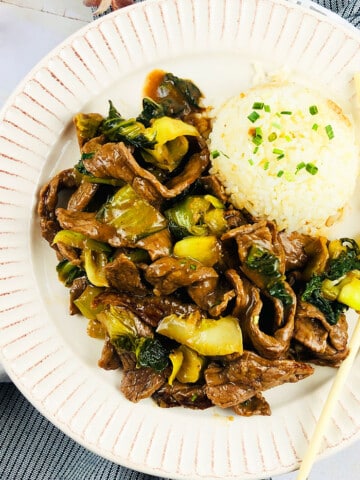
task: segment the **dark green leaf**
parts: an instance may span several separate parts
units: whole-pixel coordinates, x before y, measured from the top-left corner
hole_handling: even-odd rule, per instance
[[[284,282],[280,281],[277,281],[267,286],[267,290],[270,295],[281,300],[284,305],[286,306],[290,305],[294,302],[293,301],[291,296],[286,289],[285,286]]]
[[[247,257],[245,263],[250,269],[255,270],[267,277],[274,278],[279,278],[281,275],[279,271],[279,259],[273,254],[268,250],[259,247],[253,244],[250,249]]]
[[[69,261],[65,259],[60,261],[56,267],[56,269],[59,278],[66,287],[70,287],[76,278],[84,276],[85,274],[84,270],[74,265]]]
[[[142,338],[136,349],[136,354],[138,365],[142,367],[149,367],[158,372],[163,370],[169,365],[168,351],[161,343],[157,338]]]
[[[342,251],[338,257],[329,261],[328,268],[326,274],[327,278],[334,280],[338,279],[345,275],[349,272],[353,270],[360,270],[360,250],[358,245],[355,240],[347,238],[340,239],[342,246],[346,248],[346,250]]]
[[[323,276],[319,275],[314,275],[306,285],[306,287],[301,297],[302,300],[310,303],[319,309],[324,315],[327,321],[331,325],[337,324],[340,314],[345,311],[346,311],[348,307],[336,301],[332,301],[325,298],[322,294],[321,285],[322,287]]]
[[[139,116],[137,117],[136,121],[143,123],[146,127],[150,126],[151,120],[157,118],[167,115],[166,114],[164,107],[160,104],[149,98],[144,98],[142,104],[143,102],[143,109]]]

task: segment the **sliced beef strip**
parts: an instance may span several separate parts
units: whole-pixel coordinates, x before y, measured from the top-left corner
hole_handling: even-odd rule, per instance
[[[163,199],[168,199],[176,197],[198,179],[209,164],[209,153],[205,142],[199,141],[201,151],[192,155],[187,162],[179,175],[173,178],[165,185],[162,183],[148,170],[141,167],[124,143],[108,143],[99,148],[92,158],[84,160],[84,166],[89,172],[98,177],[109,177],[121,179],[132,186],[136,192],[153,205],[159,205]]]
[[[247,417],[256,415],[269,416],[271,415],[271,410],[270,406],[266,400],[261,393],[258,393],[246,401],[232,407],[235,413],[238,415]]]
[[[126,306],[122,305],[117,305],[117,311],[125,316],[129,317],[129,318],[134,326],[136,331],[136,336],[139,337],[152,338],[154,335],[153,329],[136,314],[136,313]],[[117,353],[122,353],[123,351],[119,349]]]
[[[132,352],[117,352],[120,359],[122,368],[125,372],[133,370],[136,368],[136,357],[134,353]]]
[[[149,255],[151,260],[154,261],[161,257],[170,255],[172,248],[172,241],[170,233],[167,228],[143,238],[137,241],[134,246],[135,247],[143,249],[147,251]]]
[[[241,211],[233,208],[229,208],[229,209],[225,211],[224,215],[229,229],[231,230],[241,226],[244,225],[248,224],[248,219],[243,215]]]
[[[174,198],[183,192],[199,178],[209,165],[210,162],[209,157],[209,151],[205,140],[200,137],[196,137],[195,139],[198,143],[200,151],[191,155],[191,156],[184,166],[181,172],[176,176],[170,179],[165,185],[166,189],[162,194],[163,198],[168,199]]]
[[[218,198],[224,204],[228,203],[228,197],[226,193],[223,185],[219,179],[216,175],[208,175],[200,177],[200,182],[203,187],[205,191]]]
[[[153,398],[160,407],[165,408],[180,406],[183,406],[187,408],[198,409],[206,409],[213,405],[206,395],[204,385],[188,384],[183,384],[177,381],[174,381],[173,385],[169,385],[167,382],[153,394]]]
[[[202,309],[209,312],[212,317],[218,317],[226,310],[230,302],[235,296],[235,292],[230,288],[228,284],[224,284],[224,282],[219,282],[217,277],[212,277],[202,281],[194,283],[187,288],[187,292],[194,302]]]
[[[327,239],[324,237],[314,237],[296,232],[291,232],[283,231],[279,233],[279,238],[285,252],[285,270],[288,271],[305,269],[306,277],[308,277],[313,273],[321,273],[325,268],[329,256],[327,248]]]
[[[184,287],[213,278],[218,278],[217,272],[211,267],[204,266],[199,262],[192,259],[182,258],[178,258],[167,256],[159,259],[149,265],[145,272],[145,278],[154,287],[153,291],[155,295],[168,295],[174,292],[179,288]]]
[[[262,356],[269,359],[276,359],[285,357],[289,351],[294,329],[294,321],[296,306],[296,297],[290,286],[286,284],[286,288],[293,300],[293,304],[285,308],[280,300],[270,297],[268,298],[273,304],[273,311],[270,315],[262,313],[263,309],[263,302],[260,294],[260,290],[235,270],[231,269],[226,272],[226,276],[232,285],[236,293],[235,303],[233,309],[232,314],[238,318],[240,323],[244,338],[244,342],[252,347]],[[267,331],[263,331],[260,319],[262,319],[262,323],[266,323]]]
[[[82,276],[84,277],[79,277],[74,279],[70,288],[70,303],[69,307],[70,313],[71,315],[75,314],[80,313],[74,302],[77,298],[79,298],[84,291],[88,284],[88,282],[86,276]]]
[[[325,269],[329,258],[329,254],[327,246],[328,240],[322,236],[310,238],[305,247],[305,251],[308,256],[308,261],[306,266],[302,272],[302,277],[304,280],[308,280],[315,274],[321,274]]]
[[[111,343],[109,339],[107,338],[104,343],[103,346],[100,359],[98,361],[98,366],[103,369],[108,370],[114,370],[119,368],[123,365],[115,348]]]
[[[99,188],[99,184],[83,181],[79,186],[76,191],[72,194],[67,204],[67,209],[74,211],[83,211],[87,206],[93,198]]]
[[[65,244],[66,243],[58,242],[56,243],[57,255],[57,256],[59,260],[63,260],[65,259],[69,261],[74,265],[77,266],[82,266],[81,252],[77,249]]]
[[[79,184],[79,180],[73,168],[70,168],[62,171],[55,176],[46,184],[40,189],[38,208],[38,212],[40,219],[40,227],[42,236],[48,241],[51,246],[56,233],[61,229],[56,214],[56,209],[58,206],[60,193],[64,190],[77,188]]]
[[[82,154],[87,154],[87,155],[96,153],[96,151],[100,149],[103,144],[106,143],[106,136],[104,135],[99,135],[88,140],[82,145],[80,145]]]
[[[162,318],[171,314],[188,316],[192,313],[200,311],[196,305],[182,302],[180,300],[172,296],[140,296],[125,294],[127,293],[103,292],[94,299],[93,304],[95,307],[101,304],[119,306],[124,306],[131,311],[147,324],[155,328],[157,327]]]
[[[84,212],[72,211],[61,208],[57,208],[56,213],[57,219],[60,225],[64,229],[69,229],[87,236],[92,239],[107,243],[114,247],[120,247],[124,243],[113,226],[104,223],[97,220],[95,212]]]
[[[250,248],[254,245],[269,251],[279,259],[279,274],[285,275],[285,254],[284,249],[279,239],[275,223],[267,221],[260,221],[253,224],[247,224],[228,231],[222,236],[222,240],[226,241],[232,238],[236,240],[241,269],[250,280],[257,286],[262,289],[266,287],[267,278],[256,270],[249,268],[246,263]]]
[[[321,311],[310,303],[299,301],[295,319],[294,340],[303,347],[301,348],[297,347],[297,355],[315,363],[334,366],[338,366],[341,362],[348,354],[348,349],[347,345],[348,337],[348,326],[345,314],[340,315],[338,322],[334,325],[330,325]]]
[[[242,356],[224,365],[212,363],[207,367],[204,373],[206,382],[206,393],[214,405],[224,408],[233,407],[248,400],[260,392],[262,392],[285,383],[293,383],[305,378],[312,374],[314,370],[309,364],[290,360],[267,360],[250,351],[245,351]]]
[[[159,183],[153,175],[147,170],[141,167],[137,162],[129,149],[122,141],[118,143],[106,143],[96,150],[94,156],[88,159],[83,160],[84,166],[88,172],[99,178],[113,178],[120,179],[129,184],[145,199],[152,204],[158,204],[161,197],[152,183]]]
[[[164,374],[156,372],[150,368],[135,368],[124,371],[123,377],[121,383],[120,389],[121,391],[127,399],[135,403],[141,400],[152,396],[166,381]]]
[[[308,240],[309,236],[296,232],[290,232],[284,231],[279,233],[279,238],[284,249],[285,255],[286,271],[302,269],[305,265],[308,260],[308,256],[305,251],[305,246]]]
[[[106,278],[110,286],[121,292],[126,292],[135,294],[139,296],[148,294],[148,289],[144,284],[139,270],[135,263],[130,260],[125,254],[120,254],[111,262],[110,262],[104,267]]]

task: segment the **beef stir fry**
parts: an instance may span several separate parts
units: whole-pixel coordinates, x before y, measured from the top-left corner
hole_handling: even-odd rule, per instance
[[[38,207],[42,235],[55,251],[59,262],[57,268],[59,278],[70,291],[70,314],[80,313],[88,319],[88,335],[105,340],[99,366],[104,369],[121,369],[123,373],[120,388],[125,397],[134,402],[150,397],[161,407],[182,406],[195,409],[203,409],[213,406],[232,409],[238,415],[268,415],[272,412],[263,394],[266,390],[288,382],[296,382],[314,373],[312,363],[337,367],[348,354],[346,309],[359,309],[359,290],[360,250],[355,240],[345,238],[334,241],[293,232],[278,231],[275,222],[253,218],[246,212],[235,209],[230,203],[218,178],[209,173],[211,155],[206,142],[211,127],[206,110],[201,104],[202,95],[196,85],[169,73],[154,71],[147,78],[142,111],[136,119],[124,119],[111,102],[108,115],[79,113],[74,119],[81,157],[74,167],[60,172],[41,189]]]

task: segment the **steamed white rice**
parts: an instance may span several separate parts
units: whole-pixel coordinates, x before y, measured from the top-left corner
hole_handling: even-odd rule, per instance
[[[309,89],[290,83],[270,83],[253,88],[230,99],[217,111],[209,141],[212,160],[211,173],[217,174],[225,186],[234,206],[247,209],[255,218],[265,218],[276,221],[280,229],[296,230],[306,233],[317,233],[339,216],[353,194],[359,169],[359,154],[352,122],[334,102]]]

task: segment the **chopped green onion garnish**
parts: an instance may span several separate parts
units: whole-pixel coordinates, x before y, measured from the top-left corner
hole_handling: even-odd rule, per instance
[[[284,154],[284,151],[280,149],[276,148],[275,147],[272,151],[272,153],[277,154],[275,155],[280,155]]]
[[[302,169],[305,168],[306,164],[304,162],[300,162],[296,167],[295,175],[296,174]]]
[[[285,157],[285,153],[281,153],[283,154],[279,154],[277,157],[277,160],[280,160]]]
[[[279,170],[277,174],[277,177],[281,177],[284,173],[284,171],[283,170]]]
[[[268,139],[269,142],[274,142],[272,141],[276,140],[277,136],[277,133],[275,132],[271,132],[273,133],[269,134]]]
[[[258,126],[255,130],[255,133],[252,140],[254,144],[258,146],[259,145],[261,144],[263,140],[262,133],[262,129],[259,127]]]
[[[311,115],[316,115],[318,113],[318,109],[316,105],[313,105],[309,107],[309,111]]]
[[[292,111],[285,111],[287,110],[279,112],[282,114],[280,115],[291,115],[292,113]]]
[[[263,167],[264,170],[267,170],[269,167],[269,161],[266,161]]]
[[[253,106],[251,107],[256,110],[260,110],[264,108],[264,103],[262,102],[254,102]]]
[[[326,133],[328,137],[330,140],[334,138],[334,133],[333,129],[331,125],[327,125],[325,128]]]
[[[212,158],[214,158],[214,159],[220,156],[220,152],[217,150],[215,150],[211,152]]]
[[[286,137],[284,137],[287,142],[290,142],[292,140],[291,136],[287,135],[284,136]]]
[[[274,122],[272,122],[272,126],[278,129],[281,129],[281,124]]]
[[[256,120],[261,116],[255,111],[252,111],[250,115],[249,114],[247,118],[253,123],[257,121]]]
[[[315,175],[318,171],[318,167],[312,163],[307,163],[305,167],[307,172],[311,174],[311,175]]]
[[[271,105],[264,105],[264,111],[268,113],[271,111],[270,106]]]
[[[255,154],[258,152],[259,148],[260,147],[256,146],[253,151],[254,155]]]
[[[317,131],[319,127],[320,126],[316,123],[314,123],[312,127],[312,130]]]
[[[254,161],[252,159],[248,159],[248,162],[251,166],[254,165]]]
[[[256,146],[257,144],[257,146],[261,144],[263,140],[262,138],[263,137],[259,135],[255,135],[254,137],[253,135],[252,141]]]

